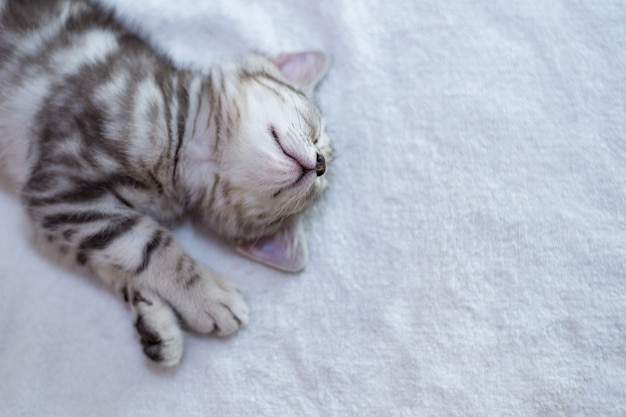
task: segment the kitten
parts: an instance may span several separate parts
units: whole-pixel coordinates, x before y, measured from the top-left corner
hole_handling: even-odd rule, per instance
[[[326,185],[324,173],[332,152],[320,113],[309,98],[328,68],[329,58],[322,52],[283,54],[273,58],[253,55],[237,63],[227,63],[213,67],[207,75],[179,68],[113,17],[113,13],[85,0],[0,0],[0,162],[6,175],[18,186],[31,223],[59,251],[93,270],[100,279],[123,293],[130,306],[145,355],[163,365],[177,365],[184,351],[181,324],[195,332],[231,335],[247,322],[248,310],[237,289],[185,253],[164,225],[187,215],[232,243],[245,255],[280,269],[296,271],[304,267],[306,248],[297,217],[320,193]]]

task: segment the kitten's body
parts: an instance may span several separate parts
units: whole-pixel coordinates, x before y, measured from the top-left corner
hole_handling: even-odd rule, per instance
[[[247,321],[247,309],[236,289],[184,253],[163,225],[188,214],[258,259],[285,269],[298,269],[302,265],[303,251],[294,216],[306,208],[325,185],[322,176],[330,150],[319,114],[307,97],[326,69],[327,59],[321,54],[282,55],[273,60],[254,55],[243,61],[214,67],[208,75],[178,68],[115,20],[112,14],[83,0],[0,0],[0,162],[3,171],[18,187],[33,223],[59,251],[92,268],[102,280],[123,291],[132,308],[145,353],[152,359],[167,364],[177,364],[182,354],[182,337],[178,319],[197,332],[231,334]]]

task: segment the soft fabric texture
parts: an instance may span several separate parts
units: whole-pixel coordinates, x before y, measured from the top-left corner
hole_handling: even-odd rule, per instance
[[[239,286],[251,309],[250,324],[232,339],[186,335],[186,355],[178,369],[163,371],[145,362],[124,303],[90,279],[41,257],[29,239],[26,216],[12,193],[2,189],[0,200],[0,416],[350,416],[626,416],[626,102],[626,7],[622,1],[412,1],[218,1],[109,0],[179,62],[207,68],[212,61],[258,51],[276,53],[322,48],[333,56],[332,68],[316,93],[334,144],[335,158],[328,171],[330,186],[323,199],[308,213],[305,227],[310,256],[305,271],[295,275],[278,272],[247,259],[213,237],[184,224],[176,233],[185,249]]]

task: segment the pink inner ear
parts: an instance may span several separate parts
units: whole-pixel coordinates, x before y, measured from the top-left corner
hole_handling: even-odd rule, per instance
[[[306,264],[307,250],[303,233],[300,226],[295,226],[285,227],[275,234],[258,239],[252,242],[247,242],[238,246],[237,250],[246,256],[256,261],[283,271],[292,272],[297,272],[302,270]]]
[[[325,53],[314,51],[309,52],[295,53],[289,53],[281,54],[274,58],[274,62],[289,81],[297,87],[302,89],[307,93],[311,93],[312,91],[327,71],[329,63],[329,58]]]

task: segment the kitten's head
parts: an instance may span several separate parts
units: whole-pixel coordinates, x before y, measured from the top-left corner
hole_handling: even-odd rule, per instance
[[[207,88],[209,113],[205,137],[196,137],[194,149],[198,154],[190,156],[195,193],[199,196],[194,208],[195,217],[223,237],[235,243],[240,251],[256,260],[278,268],[292,271],[302,269],[306,259],[306,247],[297,216],[315,200],[326,186],[325,174],[332,152],[320,113],[311,100],[312,91],[327,71],[329,60],[325,54],[317,52],[285,54],[271,59],[255,55],[240,63],[221,66],[212,72],[212,84]]]

